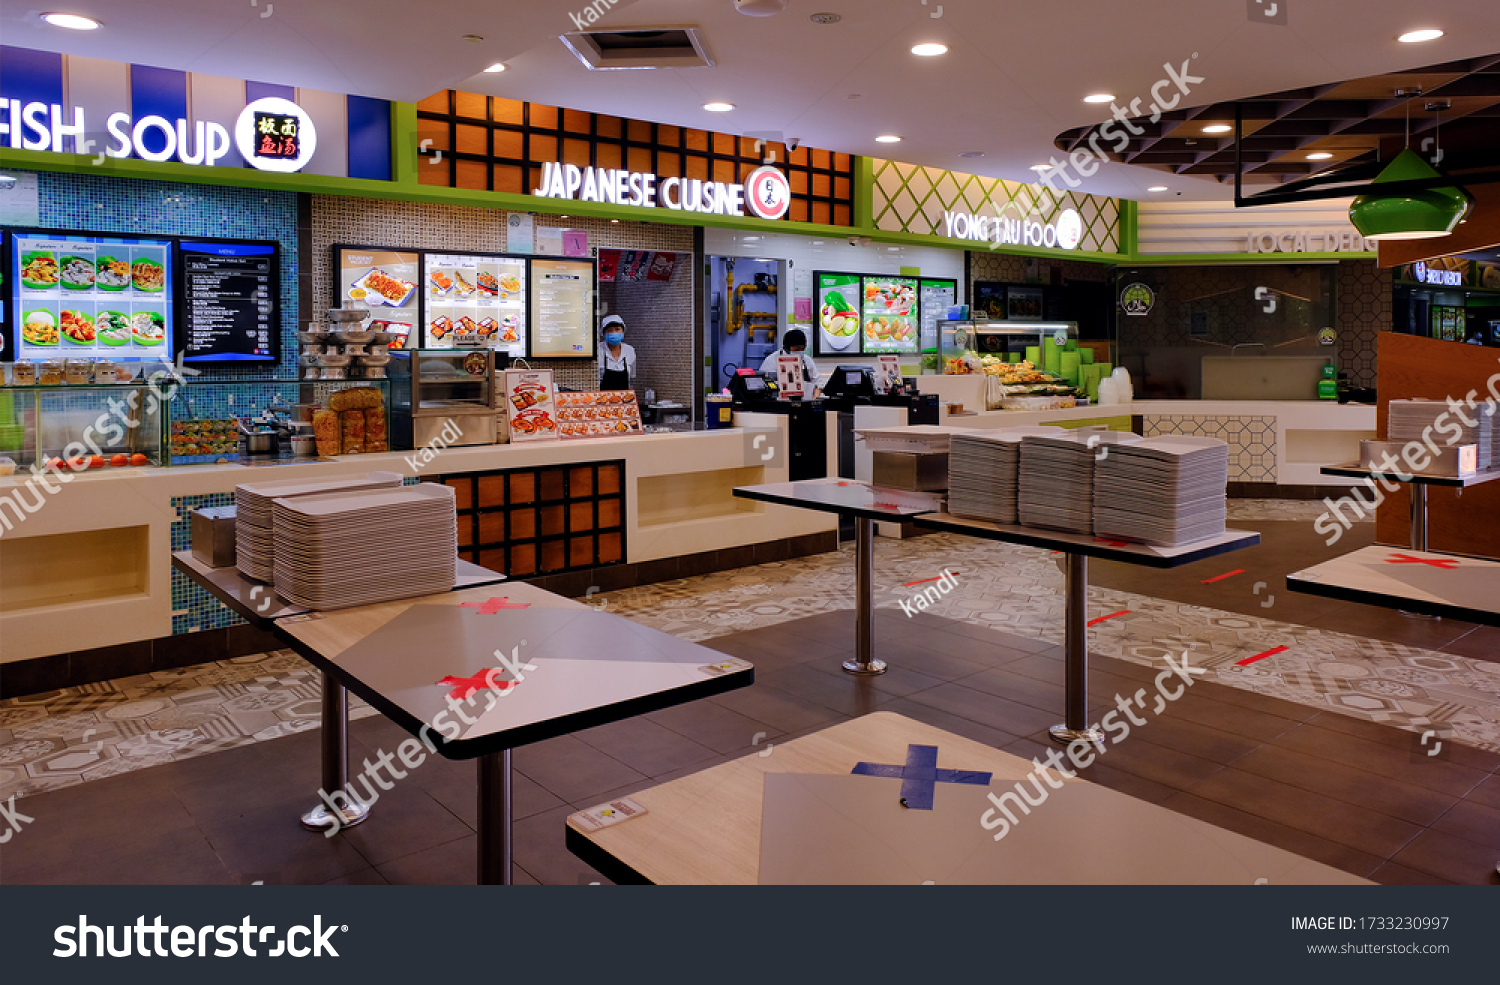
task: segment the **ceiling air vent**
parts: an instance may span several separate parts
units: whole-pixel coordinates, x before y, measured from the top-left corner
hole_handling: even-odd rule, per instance
[[[697,28],[691,27],[663,28],[604,31],[582,31],[566,33],[559,38],[590,71],[638,69],[712,67],[714,62]]]

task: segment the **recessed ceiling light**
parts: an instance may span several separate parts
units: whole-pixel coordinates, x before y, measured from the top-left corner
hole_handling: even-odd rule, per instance
[[[1111,103],[1116,99],[1115,95],[1104,93],[1096,93],[1084,97],[1083,102],[1093,104]]]
[[[621,221],[617,219],[611,219],[610,222],[613,223],[618,223]]]
[[[1051,170],[1052,166],[1051,164],[1037,164],[1030,166],[1030,170],[1041,172]]]
[[[735,109],[735,105],[731,103],[716,101],[704,104],[702,109],[712,112],[727,112]]]
[[[1306,159],[1312,161],[1326,160],[1331,159],[1334,155],[1329,152],[1314,152],[1306,155]]]
[[[883,134],[885,135],[880,135],[875,138],[876,142],[881,143],[896,143],[902,140],[900,136],[892,134]]]
[[[1156,185],[1158,186],[1152,186],[1147,189],[1148,192],[1164,192],[1169,190],[1168,186]]]
[[[1224,124],[1215,124],[1202,127],[1202,132],[1209,134],[1227,133],[1233,129],[1230,125]]]
[[[982,158],[984,156],[984,152],[980,151],[965,151],[958,154],[959,158],[972,159]]]
[[[809,20],[815,23],[822,24],[831,24],[836,23],[842,20],[842,15],[830,12],[820,12],[810,15]]]
[[[489,66],[482,71],[485,73],[492,74],[506,71],[506,66],[502,63],[497,62]]]
[[[1443,37],[1445,32],[1439,29],[1420,29],[1400,35],[1397,40],[1402,43],[1419,43],[1434,40]]]
[[[940,43],[932,42],[915,44],[911,49],[912,54],[923,57],[930,57],[939,56],[947,53],[949,49],[947,45]]]
[[[474,43],[481,42],[485,39],[483,36],[475,34],[466,34],[462,36],[462,40]]]
[[[67,13],[43,13],[40,18],[50,25],[70,30],[89,31],[101,28],[101,22],[86,16]]]

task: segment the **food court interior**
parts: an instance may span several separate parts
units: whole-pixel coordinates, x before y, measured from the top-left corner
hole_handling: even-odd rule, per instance
[[[1079,0],[1060,11],[884,0],[822,10],[791,0],[507,6],[505,18],[464,5],[402,28],[419,59],[370,59],[383,27],[284,10],[166,20],[158,4],[125,0],[55,21],[5,8],[0,53],[0,370],[0,796],[27,819],[0,847],[0,884],[535,884],[974,881],[1102,882],[1500,883],[1500,488],[1500,414],[1500,261],[1500,29],[1447,0],[1414,11],[1331,0],[1288,21],[1171,0],[1140,13]],[[478,721],[434,742],[431,711],[489,695]],[[1108,812],[1119,858],[1087,846],[1088,819]],[[1431,446],[1431,466],[1375,464],[1411,441]]]

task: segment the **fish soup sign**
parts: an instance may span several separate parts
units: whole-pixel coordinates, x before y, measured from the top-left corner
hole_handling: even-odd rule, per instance
[[[542,185],[532,193],[539,197],[594,202],[729,216],[745,216],[747,185],[676,177],[661,179],[653,173],[578,166],[570,164],[547,162],[543,165]],[[759,218],[778,219],[785,215],[790,203],[790,189],[781,171],[762,166],[747,177],[749,187],[764,189],[764,195],[750,203],[751,211]]]
[[[126,112],[115,112],[104,121],[109,140],[103,148],[96,148],[83,106],[72,106],[71,120],[60,105],[0,98],[0,141],[14,149],[60,153],[99,154],[118,160],[131,157],[158,163],[174,159],[188,165],[213,166],[227,155],[231,145],[231,131],[216,121],[179,119],[172,121],[156,114],[135,119]],[[245,161],[259,170],[293,173],[306,165],[316,151],[316,129],[309,115],[295,103],[275,96],[254,100],[241,111],[233,127],[234,144]]]

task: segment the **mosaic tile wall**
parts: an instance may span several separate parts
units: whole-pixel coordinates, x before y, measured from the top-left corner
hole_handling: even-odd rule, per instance
[[[171,573],[172,622],[174,635],[237,625],[243,623],[242,619],[174,568]],[[175,515],[170,528],[171,549],[174,553],[191,548],[191,512],[196,508],[234,505],[233,492],[173,497],[170,503]]]
[[[1338,268],[1338,365],[1341,372],[1348,372],[1352,386],[1376,386],[1376,349],[1379,333],[1391,331],[1393,322],[1392,305],[1393,289],[1392,270],[1379,268],[1374,260],[1340,261]]]
[[[507,211],[410,202],[392,202],[333,196],[312,197],[312,265],[314,306],[321,306],[333,295],[332,244],[341,243],[412,249],[445,249],[455,251],[506,252]],[[692,366],[693,228],[576,217],[565,220],[558,216],[536,215],[537,228],[554,227],[587,230],[591,248],[651,249],[687,253],[688,263],[681,256],[673,278],[659,300],[632,323],[632,343],[637,349],[642,373],[655,373],[680,361],[690,379]],[[579,360],[533,360],[532,367],[552,369],[557,382],[578,388],[597,387],[598,363]],[[615,310],[621,310],[623,292],[617,292]]]
[[[1230,444],[1229,482],[1276,483],[1277,438],[1275,417],[1226,417],[1164,416],[1144,418],[1143,425],[1146,438],[1164,435],[1189,435],[1216,438]]]
[[[277,367],[229,367],[204,369],[198,380],[221,380],[296,376],[297,285],[298,281],[297,193],[112,177],[106,163],[98,176],[39,172],[40,223],[43,227],[132,234],[154,234],[277,240],[281,248],[280,292],[282,341]]]

